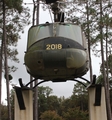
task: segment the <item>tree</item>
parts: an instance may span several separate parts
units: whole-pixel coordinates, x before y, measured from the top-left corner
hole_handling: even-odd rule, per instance
[[[80,108],[76,107],[78,108],[70,108],[66,111],[68,112],[63,112],[63,116],[64,120],[89,120],[88,116],[88,112],[86,111],[81,111]]]
[[[6,37],[6,18],[5,20],[6,13],[5,15],[6,12],[5,1],[3,1],[3,39],[1,40],[3,40],[4,54],[4,63],[6,78],[6,83],[7,93],[7,97],[8,111],[8,119],[11,120],[11,109],[10,105],[9,92],[9,83],[8,70],[7,56],[7,50]]]
[[[54,111],[44,111],[46,112],[42,113],[41,117],[40,115],[41,120],[63,120],[62,117],[61,117]]]
[[[0,107],[1,107],[1,120],[8,120],[8,116],[7,112],[8,114],[7,106],[2,103]]]
[[[63,109],[62,107],[62,103],[65,99],[63,97],[61,98],[56,97],[58,96],[51,95],[52,91],[52,89],[47,86],[47,87],[40,86],[39,88],[38,86],[38,103],[39,109],[38,107],[39,115],[39,119],[41,115],[41,114],[45,112],[46,111],[56,111],[58,115],[60,115],[61,117]]]
[[[72,120],[77,119],[75,120],[79,119],[79,120],[83,118],[83,119],[87,120],[88,116],[88,93],[86,89],[85,91],[85,87],[81,84],[79,83],[75,83],[77,84],[74,84],[73,95],[72,93],[71,97],[64,99],[60,102],[60,108],[58,114],[64,118],[66,120],[67,118],[67,120],[69,119],[71,120],[74,119]],[[83,114],[83,117],[80,115]]]
[[[14,120],[14,97],[15,93],[14,89],[11,89],[10,92],[10,99],[11,111],[11,117],[12,119],[10,120]]]
[[[41,113],[43,113],[45,111],[49,110],[49,106],[48,108],[49,104],[47,99],[52,92],[52,89],[47,86],[47,87],[40,86],[39,88],[38,86],[38,99],[39,97],[38,102],[38,110],[39,108],[38,113],[40,117]]]
[[[17,50],[13,48],[12,46],[16,47],[18,39],[20,38],[19,33],[21,31],[23,31],[24,26],[29,24],[29,16],[28,9],[23,7],[22,5],[22,1],[20,0],[15,1],[11,0],[4,0],[0,1],[0,19],[1,17],[0,24],[1,24],[0,31],[0,35],[3,37],[0,37],[1,42],[1,46],[0,67],[0,104],[1,102],[1,81],[2,71],[4,71],[6,76],[7,90],[7,98],[9,110],[8,109],[9,115],[9,120],[11,120],[10,109],[9,91],[9,75],[8,75],[10,71],[15,71],[17,69],[14,66],[10,67],[8,65],[7,59],[9,58],[10,59],[16,62],[18,62],[18,58],[17,60],[16,55],[18,54]],[[2,67],[3,63],[4,65],[5,70],[1,69],[4,67]],[[3,46],[4,48],[4,53],[3,50]],[[9,47],[10,45],[11,47]],[[4,54],[4,58],[3,56]],[[10,70],[8,69],[10,68]],[[1,109],[0,112],[1,113]],[[12,48],[14,49],[11,49]],[[1,114],[0,115],[1,117]]]
[[[52,89],[48,87],[44,87],[42,86],[38,88],[39,96],[38,94],[39,108],[39,120],[70,120],[74,119],[79,120],[88,120],[88,108],[87,92],[81,84],[78,83],[74,85],[73,93],[71,97],[64,99],[66,98],[62,97],[58,98],[57,96],[51,95],[52,91]],[[11,112],[12,118],[12,120],[13,120],[14,110],[14,90],[12,89],[10,93],[10,100],[11,108],[12,114]],[[4,111],[2,118],[5,117],[1,120],[9,120],[7,118],[7,107],[8,106],[2,105],[6,107],[3,108],[6,108]],[[82,105],[81,103],[82,101]],[[6,119],[4,118],[6,117]]]
[[[107,107],[108,119],[111,120],[111,111],[109,103],[110,103],[109,94],[109,84],[108,77],[106,75],[104,60],[104,49],[106,52],[106,60],[108,56],[107,51],[110,50],[106,48],[112,45],[109,45],[109,44],[111,40],[112,32],[111,34],[111,29],[110,29],[112,18],[110,14],[111,14],[111,10],[112,4],[108,1],[103,1],[102,3],[102,0],[97,0],[99,1],[87,1],[88,5],[87,3],[88,6],[84,7],[85,3],[84,3],[80,5],[81,7],[78,6],[77,11],[81,11],[81,13],[79,17],[77,17],[77,22],[76,19],[76,14],[74,14],[76,10],[74,7],[71,7],[70,12],[71,13],[71,8],[72,10],[72,14],[68,14],[69,15],[70,15],[69,19],[70,21],[80,23],[82,25],[83,29],[84,30],[87,37],[87,39],[89,34],[91,36],[89,37],[91,41],[90,40],[90,45],[92,45],[93,50],[96,54],[96,55],[100,54],[101,56],[103,72],[103,79],[105,88],[106,98]],[[86,13],[88,17],[89,15],[89,19],[86,19],[85,14]],[[100,46],[100,48],[99,50],[97,46]],[[106,46],[105,50],[104,47],[104,46]],[[89,26],[88,28],[88,24],[89,22]],[[106,66],[108,67],[108,63]],[[106,45],[103,44],[106,43]],[[83,8],[85,9],[82,9]],[[85,12],[86,11],[88,12]]]
[[[39,7],[40,5],[39,4],[40,0],[35,0],[37,1],[33,0],[33,6],[34,4],[33,9],[33,14],[32,19],[33,17],[32,22],[32,26],[40,24],[39,23]],[[38,109],[38,99],[37,101],[38,95],[38,88],[37,86],[34,90],[34,96],[33,94],[34,98],[34,103],[33,107],[34,111],[33,118],[34,116],[34,120],[37,120],[38,116],[38,112],[39,114]],[[35,81],[35,86],[38,82],[38,79],[36,80]],[[30,74],[30,81],[32,81],[32,77]],[[35,17],[36,17],[36,18],[35,19]],[[32,86],[32,85],[31,84],[31,86]]]
[[[47,98],[48,110],[57,111],[58,115],[59,113],[59,111],[58,113],[60,105],[59,98],[57,96],[51,95],[48,97]]]
[[[88,93],[85,87],[86,86],[81,85],[83,84],[77,83],[74,85],[73,94],[71,97],[73,100],[72,100],[73,102],[75,98],[76,103],[75,101],[76,104],[76,107],[80,107],[80,110],[84,111],[88,111]],[[85,82],[85,84],[86,84],[86,83]]]
[[[103,16],[102,18],[103,14],[102,3],[102,1],[100,0],[100,27],[101,41],[100,39],[101,45],[101,52],[102,60],[103,72],[103,76],[105,91],[106,100],[107,112],[107,119],[112,120],[111,113],[110,102],[109,89],[109,81],[107,81],[106,76],[105,66],[104,61],[104,55],[103,42],[103,28],[102,23],[103,25]]]

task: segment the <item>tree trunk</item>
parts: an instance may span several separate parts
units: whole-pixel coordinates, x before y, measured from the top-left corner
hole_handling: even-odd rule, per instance
[[[1,58],[2,54],[1,52],[0,57],[0,120],[1,118],[1,102],[2,90],[2,78],[1,80],[2,74],[2,56]]]
[[[106,60],[107,62],[106,62],[106,73],[107,75],[106,75],[106,78],[107,78],[107,86],[108,86],[108,90],[109,90],[109,64],[108,64],[108,24],[106,25]],[[110,95],[109,95],[109,99],[110,99]],[[110,94],[110,91],[109,94]],[[107,18],[108,19],[108,18]],[[108,20],[107,21],[108,21]]]
[[[4,42],[3,44],[3,38],[2,41],[0,53],[0,105],[1,105],[1,101],[2,91],[2,64],[3,52],[3,46]],[[0,120],[1,118],[1,106],[0,107]]]
[[[0,120],[1,118],[1,102],[2,90],[2,63],[3,51],[3,38],[2,41],[0,53]]]
[[[102,10],[102,0],[100,0],[100,28],[101,42],[100,40],[101,44],[101,52],[102,60],[103,72],[103,76],[105,91],[106,102],[107,112],[107,118],[108,120],[112,120],[111,111],[110,102],[110,98],[109,100],[110,96],[109,98],[109,92],[108,83],[107,85],[108,81],[106,79],[106,73],[105,69],[104,56],[103,42],[103,28],[102,15],[103,15]]]
[[[3,41],[2,39],[1,49],[0,53],[1,51],[0,56],[0,120],[1,118],[1,102],[2,90],[2,61],[3,49]]]
[[[92,70],[92,65],[91,56],[91,52],[90,45],[91,47],[90,40],[90,34],[89,21],[88,23],[89,19],[89,13],[88,4],[88,0],[87,1],[86,5],[87,7],[87,32],[88,46],[89,58],[90,72],[90,79],[91,83],[93,79]]]
[[[34,109],[34,120],[38,120],[38,87],[36,87],[34,91],[34,106],[33,111]],[[36,17],[36,25],[40,24],[39,23],[39,0],[37,0],[37,4],[36,2],[37,5],[35,5],[35,1],[33,0],[34,5],[33,12],[33,22],[32,22],[34,26],[35,24],[35,15]],[[37,79],[35,82],[35,86],[38,82],[38,81]],[[35,14],[36,12],[36,16]]]
[[[37,86],[34,90],[34,120],[38,120],[38,88]],[[35,86],[38,82],[38,81],[37,79],[35,82]]]
[[[11,120],[11,113],[10,100],[9,87],[9,83],[8,70],[7,56],[7,50],[6,37],[6,29],[5,16],[5,11],[6,13],[5,8],[5,1],[3,0],[3,36],[4,50],[4,57],[5,61],[4,65],[5,69],[6,80],[7,94],[7,98],[8,112],[8,120]]]
[[[35,1],[33,0],[33,6],[34,4],[33,9],[33,13],[32,22],[32,26],[35,25],[35,14],[36,8]]]

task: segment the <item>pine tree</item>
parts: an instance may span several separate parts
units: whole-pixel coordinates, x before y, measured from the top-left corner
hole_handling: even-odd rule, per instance
[[[4,71],[5,72],[7,89],[7,96],[8,106],[8,110],[9,116],[8,114],[8,119],[11,120],[11,111],[10,107],[9,90],[9,71],[15,71],[16,69],[13,65],[12,67],[8,66],[8,59],[10,59],[16,62],[20,62],[19,61],[16,57],[16,56],[18,53],[16,49],[11,49],[10,45],[16,47],[17,45],[18,40],[20,37],[19,32],[22,31],[23,31],[24,26],[29,24],[29,20],[30,14],[29,16],[28,8],[24,8],[22,5],[22,1],[20,0],[14,1],[16,0],[1,0],[0,3],[0,26],[1,24],[0,31],[1,48],[0,61],[1,59],[0,64],[0,104],[1,102],[1,85],[2,71]],[[1,108],[0,110],[0,119],[1,117]],[[3,68],[5,69],[2,69]]]

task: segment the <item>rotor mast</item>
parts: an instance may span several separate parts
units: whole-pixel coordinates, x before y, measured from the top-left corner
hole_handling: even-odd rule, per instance
[[[64,22],[64,12],[61,11],[60,6],[59,7],[60,2],[63,2],[63,0],[58,1],[56,0],[45,0],[46,2],[46,4],[50,4],[51,6],[51,10],[53,11],[54,17],[54,22]]]

